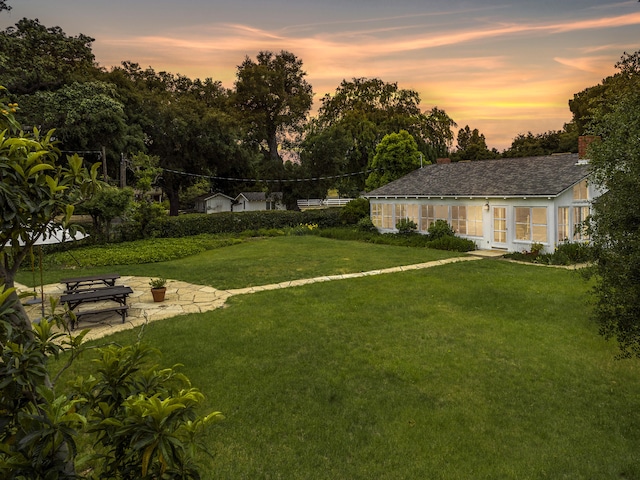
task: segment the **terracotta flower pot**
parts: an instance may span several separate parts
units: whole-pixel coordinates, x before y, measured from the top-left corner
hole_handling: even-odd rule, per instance
[[[161,287],[163,288],[152,288],[151,291],[154,301],[155,302],[161,302],[165,300],[166,287]]]

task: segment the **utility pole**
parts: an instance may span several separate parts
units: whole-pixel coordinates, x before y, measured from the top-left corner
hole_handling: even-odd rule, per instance
[[[126,186],[126,159],[124,153],[121,153],[120,172],[120,188],[125,188]]]
[[[103,178],[106,183],[108,179],[107,167],[106,150],[107,149],[103,145],[101,149],[102,153],[102,158],[103,174]]]

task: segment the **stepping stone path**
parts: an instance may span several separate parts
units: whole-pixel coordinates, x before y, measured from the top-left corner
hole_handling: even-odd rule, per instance
[[[168,280],[165,301],[157,303],[153,301],[149,285],[150,277],[121,276],[117,284],[131,287],[134,293],[128,298],[129,314],[124,324],[119,315],[105,314],[86,317],[81,320],[78,330],[90,329],[85,339],[97,339],[121,330],[136,328],[150,322],[185,314],[206,312],[223,307],[227,299],[232,296],[299,286],[316,283],[421,269],[457,262],[479,260],[480,256],[464,256],[423,263],[364,272],[326,276],[282,282],[274,284],[227,290],[219,290],[212,287],[192,284],[177,280]],[[60,284],[50,284],[43,287],[46,309],[49,304],[49,297],[60,297],[64,292],[64,286]],[[25,307],[32,321],[41,317],[41,305],[37,304]],[[16,284],[19,291],[32,291],[29,287]],[[95,304],[94,308],[99,308],[99,304]]]

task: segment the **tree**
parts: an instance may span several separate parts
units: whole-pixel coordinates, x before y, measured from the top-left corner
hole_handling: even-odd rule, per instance
[[[82,34],[75,37],[67,36],[60,27],[46,27],[37,21],[24,18],[15,25],[0,33],[0,83],[16,95],[32,94],[37,91],[54,90],[65,84],[75,81],[83,81],[97,74],[98,70],[94,63],[94,56],[91,50],[91,45],[94,39]]]
[[[282,166],[282,160],[277,150],[281,143],[291,139],[294,135],[300,132],[312,105],[313,93],[311,85],[305,80],[306,74],[302,68],[302,61],[292,53],[283,50],[278,54],[268,51],[260,51],[255,61],[247,56],[242,64],[238,66],[234,100],[237,107],[242,113],[251,133],[250,140],[259,145],[269,160],[277,166]]]
[[[417,144],[412,136],[405,130],[400,130],[400,132],[386,135],[376,147],[376,153],[369,166],[372,171],[367,178],[366,183],[366,187],[368,191],[378,188],[405,175],[410,172],[420,167],[420,155]]]
[[[480,160],[498,158],[499,154],[495,149],[491,150],[487,147],[485,136],[476,129],[471,130],[467,124],[464,128],[459,130],[457,136],[457,151],[451,155],[453,160]]]
[[[107,242],[111,239],[111,225],[113,220],[118,217],[123,217],[125,213],[130,206],[133,198],[133,191],[129,188],[119,188],[108,186],[94,194],[91,199],[83,203],[81,207],[82,211],[86,211],[92,218],[93,224],[93,230],[98,239]]]
[[[239,121],[228,112],[229,94],[219,82],[195,80],[165,72],[156,72],[151,68],[141,69],[138,64],[126,62],[111,71],[108,77],[109,81],[116,84],[130,122],[145,140],[143,147],[129,150],[130,155],[141,151],[159,159],[159,166],[163,171],[160,183],[170,202],[170,215],[177,215],[180,207],[180,194],[198,180],[198,175],[226,177],[249,177],[255,152],[245,139]],[[227,189],[226,183],[218,187]]]
[[[364,187],[366,176],[364,172],[375,154],[375,148],[385,135],[403,130],[412,135],[425,159],[433,161],[447,151],[452,139],[451,127],[456,124],[444,111],[434,108],[426,114],[421,111],[419,94],[414,90],[400,89],[396,83],[387,83],[379,79],[355,78],[350,81],[343,80],[334,94],[323,97],[317,118],[311,122],[302,145],[302,163],[310,166],[314,175],[346,175],[334,185],[343,193],[356,196]],[[351,176],[357,172],[362,172],[362,176]]]
[[[604,193],[593,202],[593,213],[590,225],[590,233],[595,252],[595,262],[594,273],[597,281],[594,291],[596,299],[595,316],[600,325],[600,332],[607,338],[616,338],[620,347],[622,356],[640,356],[640,211],[637,200],[637,193],[640,189],[640,51],[633,54],[625,54],[616,66],[620,71],[617,75],[619,96],[607,103],[598,105],[591,110],[591,121],[588,132],[600,137],[602,141],[591,143],[589,150],[592,182]]]
[[[49,234],[60,225],[73,231],[75,228],[70,222],[75,206],[88,198],[98,186],[97,174],[99,165],[95,163],[89,172],[82,165],[82,158],[76,155],[67,157],[65,164],[60,162],[60,153],[52,140],[53,130],[42,136],[36,128],[31,135],[18,130],[14,115],[16,104],[8,104],[6,98],[0,101],[0,128],[6,129],[0,133],[0,247],[3,261],[0,265],[0,283],[13,288],[16,272],[34,244],[41,236]],[[18,327],[25,329],[30,328],[30,322],[23,309],[19,307],[14,318]],[[14,293],[11,299],[18,300]]]
[[[562,153],[571,152],[576,153],[578,149],[578,136],[577,129],[574,123],[565,124],[563,131],[553,131],[553,130],[540,134],[534,134],[529,131],[526,135],[520,134],[513,139],[511,147],[503,152],[503,156],[508,158],[533,156],[550,155],[554,153]]]
[[[201,478],[193,460],[194,439],[207,423],[220,417],[218,411],[200,418],[195,411],[203,399],[202,394],[191,386],[186,378],[172,369],[162,369],[144,362],[151,351],[139,344],[131,347],[110,346],[100,351],[101,357],[94,375],[76,380],[70,395],[56,394],[56,382],[60,374],[52,378],[48,366],[49,359],[68,351],[66,369],[82,351],[82,341],[86,331],[74,336],[53,300],[50,312],[33,325],[20,302],[14,286],[15,273],[39,236],[52,231],[58,225],[74,230],[69,221],[75,205],[88,199],[100,184],[97,179],[98,163],[89,171],[82,167],[82,159],[76,155],[69,157],[64,165],[59,162],[60,155],[51,139],[53,130],[42,136],[36,128],[31,135],[20,131],[14,116],[18,106],[2,98],[0,104],[0,217],[0,348],[0,477],[10,479],[76,479],[77,438],[82,432],[92,436],[95,462],[90,468],[93,478],[112,479]]]

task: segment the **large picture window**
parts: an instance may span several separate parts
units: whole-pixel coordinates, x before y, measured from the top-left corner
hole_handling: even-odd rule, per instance
[[[395,223],[397,224],[400,220],[405,219],[411,220],[417,225],[419,225],[420,218],[419,217],[419,206],[416,204],[395,204]]]
[[[516,240],[543,243],[547,243],[547,211],[546,207],[515,207],[515,214]]]
[[[482,236],[482,206],[451,206],[451,225],[455,232],[461,235],[470,236]]]
[[[422,226],[422,230],[424,231],[428,230],[429,226],[439,219],[443,220],[449,223],[449,207],[446,205],[423,205],[421,214]]]

